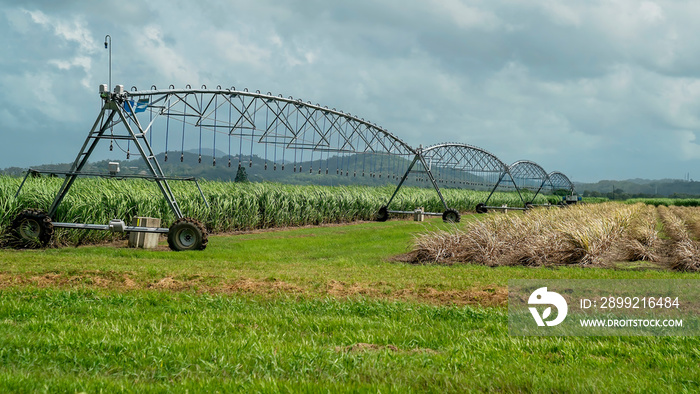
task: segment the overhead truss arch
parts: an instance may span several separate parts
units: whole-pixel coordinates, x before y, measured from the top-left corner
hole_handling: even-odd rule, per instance
[[[526,201],[526,205],[532,204],[535,198],[546,185],[550,183],[548,173],[538,164],[529,160],[520,160],[509,165],[509,171],[514,180],[514,182],[518,191],[521,195],[524,190],[532,191],[535,193]]]
[[[481,148],[471,145],[460,143],[442,143],[419,149],[423,156],[432,166],[433,164],[443,167],[449,167],[455,170],[463,171],[486,172],[502,173],[508,170],[508,166],[495,155]]]
[[[440,190],[440,184],[452,187],[480,187],[491,191],[487,199],[476,208],[486,206],[498,186],[503,180],[510,181],[517,190],[517,186],[509,171],[509,167],[495,155],[479,147],[462,143],[441,143],[424,148],[419,147],[413,160],[385,207],[385,211],[396,195],[411,171],[426,175],[422,179],[430,181],[438,194],[445,208],[445,214],[451,211]]]
[[[518,183],[522,182],[524,186],[529,186],[528,183],[534,181],[536,186],[534,187],[541,187],[542,182],[548,182],[548,173],[538,164],[532,161],[526,160],[520,160],[513,163],[508,167],[511,174]]]
[[[395,135],[375,124],[348,113],[309,102],[280,95],[227,88],[208,89],[204,86],[199,89],[138,90],[126,92],[124,97],[125,109],[129,112],[128,104],[137,106],[135,112],[150,112],[152,122],[155,117],[166,117],[171,120],[184,122],[193,127],[221,134],[248,139],[256,143],[275,145],[285,149],[297,149],[341,153],[368,153],[406,155],[415,154],[414,149]],[[150,132],[150,122],[142,131]]]
[[[126,152],[128,160],[132,151],[144,159],[146,177],[156,181],[177,219],[183,216],[168,181],[155,152],[164,151],[164,161],[178,153],[180,161],[196,147],[200,163],[210,150],[214,167],[217,157],[228,156],[228,167],[236,160],[239,169],[246,164],[251,168],[256,159],[260,167],[284,170],[286,166],[294,172],[316,174],[329,174],[332,166],[336,175],[401,179],[385,208],[389,205],[412,171],[418,174],[417,181],[430,182],[439,196],[447,213],[450,209],[440,190],[440,186],[490,190],[485,206],[499,185],[512,185],[526,206],[520,190],[536,189],[535,197],[546,183],[572,185],[566,176],[560,173],[547,174],[542,167],[531,161],[523,160],[507,165],[495,155],[481,148],[463,143],[444,143],[415,148],[380,126],[348,113],[291,97],[218,86],[214,90],[206,87],[177,89],[172,85],[167,89],[140,90],[134,87],[127,92],[120,85],[112,93],[102,84],[100,91],[102,108],[48,213],[52,217],[77,176],[86,174],[83,169],[99,141],[107,140]]]
[[[154,150],[154,144],[161,143],[165,154],[163,160],[168,161],[168,153],[179,151],[181,162],[192,146],[198,147],[200,164],[205,150],[211,148],[214,167],[219,150],[227,151],[229,168],[235,156],[240,170],[247,157],[249,167],[253,167],[253,160],[263,160],[265,169],[292,167],[294,172],[322,173],[329,174],[329,167],[334,165],[336,174],[348,176],[362,176],[397,178],[415,153],[414,149],[396,136],[375,124],[348,113],[297,99],[232,88],[192,89],[189,85],[184,89],[175,89],[172,85],[166,90],[151,89],[126,91],[119,84],[112,93],[105,84],[100,89],[102,107],[78,155],[72,165],[48,213],[52,217],[78,175],[88,175],[83,169],[100,141],[107,140],[125,151],[128,160],[133,148],[135,155],[141,156],[146,168],[144,178],[155,181],[178,220],[184,216],[168,183],[168,179]],[[157,141],[154,136],[156,128],[159,132]],[[372,165],[365,169],[365,161]]]
[[[564,174],[557,171],[555,171],[548,174],[549,180],[552,187],[552,191],[561,190],[563,189],[573,193],[575,189],[573,182]]]

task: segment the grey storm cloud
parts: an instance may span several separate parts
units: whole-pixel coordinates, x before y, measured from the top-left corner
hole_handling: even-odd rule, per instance
[[[677,1],[471,1],[449,0],[417,1],[208,1],[155,1],[87,2],[30,0],[22,2],[0,1],[0,136],[0,168],[71,161],[99,110],[98,85],[107,82],[107,53],[102,42],[108,33],[113,39],[113,82],[140,88],[199,85],[245,88],[299,98],[341,109],[375,122],[413,145],[455,141],[479,146],[498,155],[505,163],[523,159],[536,161],[549,171],[562,171],[578,182],[605,179],[680,177],[700,163],[698,142],[700,90],[698,29],[700,3]]]

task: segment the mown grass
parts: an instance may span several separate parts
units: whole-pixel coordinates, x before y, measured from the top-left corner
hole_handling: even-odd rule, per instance
[[[475,391],[538,392],[695,392],[700,390],[700,339],[693,337],[509,337],[505,305],[463,298],[478,292],[499,296],[511,278],[671,278],[700,279],[700,273],[567,267],[557,268],[415,265],[394,261],[391,257],[408,251],[416,234],[453,227],[436,219],[423,223],[405,221],[291,229],[212,237],[208,249],[198,252],[145,251],[116,246],[96,246],[39,250],[0,250],[0,391],[99,392],[143,391],[148,392],[296,392],[301,391],[462,392]],[[479,216],[465,215],[465,223]]]
[[[188,391],[287,391],[364,390],[388,392],[540,391],[657,392],[690,392],[698,390],[698,341],[692,338],[531,338],[508,336],[505,310],[468,307],[431,306],[361,299],[349,301],[278,298],[273,300],[187,293],[151,292],[118,293],[92,290],[15,289],[4,290],[0,302],[0,385],[4,391]],[[374,345],[353,351],[350,347],[360,342]]]
[[[390,257],[410,252],[415,236],[436,230],[456,228],[438,219],[433,219],[423,223],[408,221],[371,222],[345,226],[311,227],[212,237],[208,248],[200,252],[167,252],[162,240],[163,250],[152,251],[106,246],[67,247],[42,250],[0,250],[0,272],[13,277],[25,278],[58,275],[53,281],[75,277],[111,279],[117,286],[126,276],[144,288],[165,278],[192,282],[192,286],[210,287],[241,279],[250,279],[256,281],[283,282],[321,292],[332,281],[342,282],[348,288],[354,285],[362,288],[387,287],[393,290],[434,288],[440,290],[505,287],[509,279],[526,278],[581,278],[596,279],[619,278],[700,278],[700,274],[686,274],[664,271],[652,271],[585,269],[578,267],[563,267],[559,269],[518,267],[490,267],[467,264],[448,266],[410,264],[392,261]],[[476,215],[465,215],[460,227],[482,216]]]

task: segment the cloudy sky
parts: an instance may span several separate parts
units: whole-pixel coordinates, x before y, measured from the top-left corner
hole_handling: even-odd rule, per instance
[[[487,149],[507,163],[522,159],[534,160],[548,171],[562,171],[578,182],[604,179],[700,177],[700,147],[696,138],[700,129],[700,1],[595,0],[582,2],[546,0],[351,0],[275,0],[122,1],[0,0],[0,168],[72,161],[100,109],[98,86],[108,80],[108,53],[103,44],[106,33],[112,37],[112,83],[138,87],[233,86],[299,98],[344,110],[379,124],[412,145],[460,141]]]

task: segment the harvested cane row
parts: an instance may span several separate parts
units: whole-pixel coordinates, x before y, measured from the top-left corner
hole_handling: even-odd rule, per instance
[[[612,203],[572,207],[565,209],[535,210],[524,214],[496,214],[468,224],[466,228],[428,233],[417,237],[413,254],[414,261],[449,264],[462,263],[472,263],[492,266],[513,265],[532,266],[555,265],[607,266],[613,263],[623,261],[651,261],[679,270],[690,271],[700,270],[700,244],[690,235],[689,228],[700,230],[700,211],[693,208],[677,208],[683,217],[688,217],[687,223],[666,207],[657,208],[643,204],[627,205]],[[660,230],[664,231],[668,239],[663,239]]]
[[[659,216],[658,210],[652,206],[646,206],[641,208],[632,220],[625,233],[621,247],[622,253],[621,260],[630,261],[644,261],[657,262],[661,261],[661,257],[662,241],[660,237],[658,228]]]
[[[700,213],[695,209],[684,207],[674,207],[671,209],[664,207],[659,207],[660,214],[664,225],[664,233],[670,238],[668,250],[669,262],[672,268],[683,271],[700,271],[700,245],[692,232],[697,234],[698,224],[700,217]]]

